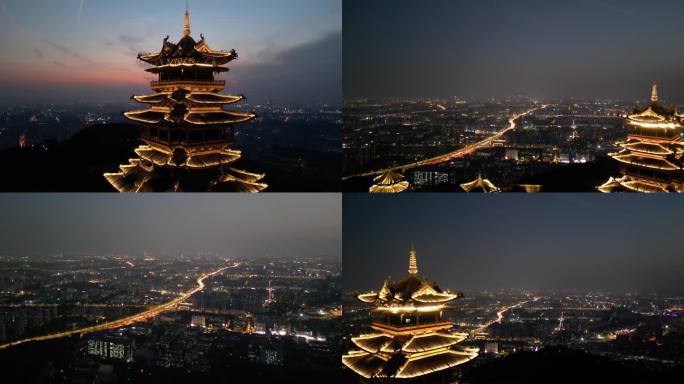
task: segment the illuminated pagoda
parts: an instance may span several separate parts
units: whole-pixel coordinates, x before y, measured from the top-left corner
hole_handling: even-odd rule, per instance
[[[225,81],[216,79],[216,75],[229,70],[224,65],[238,58],[236,51],[218,51],[210,49],[202,33],[200,42],[191,37],[189,12],[186,7],[184,18],[183,36],[177,44],[171,43],[168,36],[164,39],[161,51],[154,53],[139,53],[138,59],[151,65],[146,71],[157,75],[157,80],[151,82],[152,94],[133,96],[134,101],[149,105],[147,109],[124,113],[125,117],[141,124],[141,138],[144,143],[134,150],[137,157],[129,160],[129,164],[121,165],[119,172],[103,175],[119,192],[204,191],[260,192],[268,186],[262,182],[264,175],[252,173],[235,167],[235,163],[241,158],[241,152],[232,148],[235,124],[251,121],[256,116],[252,113],[228,111],[223,106],[239,102],[245,98],[240,95],[228,95],[219,93],[225,86]]]
[[[400,193],[406,191],[409,187],[409,182],[404,180],[404,176],[399,173],[392,171],[388,171],[374,178],[374,184],[370,187],[369,192],[374,193]]]
[[[466,192],[473,192],[494,193],[498,193],[502,191],[488,179],[483,179],[481,175],[478,175],[477,179],[471,182],[460,184],[461,188]]]
[[[684,131],[684,116],[677,113],[676,108],[667,108],[658,102],[657,84],[653,84],[651,103],[645,108],[636,107],[626,120],[631,130],[627,140],[615,143],[622,148],[619,152],[610,154],[611,157],[619,162],[622,176],[618,178],[611,177],[607,182],[597,188],[602,192],[684,192],[684,144],[681,140],[681,136]]]
[[[416,252],[413,248],[410,253],[408,275],[398,282],[385,281],[379,292],[364,293],[357,296],[360,301],[374,305],[371,327],[373,333],[363,335],[350,339],[358,349],[350,351],[342,357],[343,364],[355,372],[363,383],[384,383],[388,382],[415,383],[455,383],[459,376],[459,366],[475,358],[478,354],[478,348],[457,347],[459,343],[466,339],[468,335],[464,333],[451,332],[453,324],[442,319],[442,312],[448,303],[460,297],[460,294],[441,290],[437,285],[418,275]]]

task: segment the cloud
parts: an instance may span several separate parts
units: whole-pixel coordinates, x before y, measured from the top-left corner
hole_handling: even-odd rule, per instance
[[[82,15],[85,3],[85,0],[81,0],[78,12],[77,23],[77,27],[80,27]]]
[[[38,49],[36,49],[34,50],[36,58],[40,59],[44,58],[44,55],[42,51]]]
[[[94,62],[90,59],[80,54],[65,46],[58,44],[44,38],[43,42],[44,42],[53,48],[64,54],[72,57],[84,62],[92,64]]]
[[[54,64],[61,67],[65,68],[69,67],[63,63],[59,61],[53,61],[53,65]]]
[[[342,33],[338,31],[329,34],[321,39],[286,50],[276,54],[266,63],[251,64],[241,67],[239,61],[231,68],[233,74],[227,77],[228,82],[235,81],[239,92],[245,93],[250,100],[261,102],[271,99],[281,102],[320,102],[337,103],[341,102]]]

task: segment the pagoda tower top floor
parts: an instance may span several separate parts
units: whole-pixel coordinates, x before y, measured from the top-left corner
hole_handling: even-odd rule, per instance
[[[200,42],[196,41],[191,35],[190,24],[190,16],[187,8],[184,16],[183,37],[175,44],[169,41],[169,35],[164,38],[160,51],[152,53],[146,52],[142,52],[138,54],[138,59],[156,67],[165,66],[196,65],[203,65],[216,67],[224,65],[237,58],[238,56],[235,50],[228,51],[211,49],[206,42],[203,34],[200,34]]]
[[[373,291],[360,294],[357,297],[360,301],[375,305],[377,311],[400,312],[429,312],[440,309],[444,305],[462,296],[461,294],[442,290],[435,282],[430,282],[425,278],[418,274],[417,261],[417,255],[415,249],[412,249],[409,256],[409,262],[408,275],[399,281],[395,281],[385,280],[381,289],[377,292]]]

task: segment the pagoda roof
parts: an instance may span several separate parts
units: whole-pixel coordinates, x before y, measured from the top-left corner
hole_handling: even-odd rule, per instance
[[[199,151],[185,152],[182,156],[178,156],[176,153],[167,151],[147,145],[143,145],[135,149],[136,154],[145,160],[158,166],[168,166],[195,168],[208,168],[220,165],[230,164],[241,158],[241,151],[227,149],[223,149],[208,151]]]
[[[351,340],[356,346],[365,351],[371,353],[376,353],[380,352],[383,348],[390,344],[394,341],[394,336],[389,335],[382,333],[376,333],[378,334],[363,335],[356,337],[352,338]]]
[[[181,110],[177,113],[176,109],[184,106],[177,106],[173,108],[165,107],[156,107],[146,110],[125,112],[123,115],[131,120],[149,124],[157,124],[163,121],[174,123],[184,122],[196,125],[221,124],[236,124],[253,119],[257,115],[250,113],[227,111],[219,108],[212,110]]]
[[[369,192],[374,193],[398,193],[406,191],[410,184],[406,181],[404,181],[404,176],[399,173],[392,171],[387,171],[378,176],[374,178],[374,185],[370,186]]]
[[[159,174],[152,163],[144,159],[130,159],[128,164],[120,166],[121,171],[116,173],[106,173],[104,176],[113,187],[120,192],[164,192],[169,191],[178,192],[183,190],[183,185],[181,180],[168,177],[168,174],[164,175]],[[252,193],[262,191],[268,187],[267,184],[259,182],[264,176],[250,173],[245,171],[232,168],[228,168],[215,184],[210,185],[212,191],[223,192],[247,192]]]
[[[477,357],[477,352],[466,350],[461,351],[448,350],[419,357],[411,357],[402,365],[392,377],[406,379],[427,375],[436,372],[455,367],[463,364]]]
[[[444,304],[460,297],[461,294],[442,291],[435,283],[430,283],[422,277],[415,274],[411,274],[399,281],[395,282],[385,281],[381,289],[378,293],[374,292],[369,292],[360,294],[356,297],[361,301],[368,303],[375,303],[382,304],[392,302],[401,303],[430,304]]]
[[[343,364],[361,376],[368,379],[375,377],[380,373],[386,364],[386,360],[380,355],[370,353],[361,351],[352,351],[347,355],[343,355],[342,360]]]
[[[646,155],[641,155],[637,153],[633,153],[628,151],[624,151],[616,154],[611,154],[611,157],[620,162],[627,164],[653,169],[667,171],[673,171],[682,169],[682,167],[674,164],[665,158],[656,156]]]
[[[179,68],[211,68],[215,72],[226,72],[230,70],[225,67],[216,66],[211,64],[198,63],[194,62],[175,62],[173,63],[165,64],[145,69],[146,72],[153,73],[159,73],[164,72],[170,69]]]
[[[181,89],[174,92],[163,92],[152,94],[132,96],[132,98],[140,103],[153,104],[158,104],[171,105],[182,102],[186,100],[198,104],[219,104],[217,105],[232,104],[238,102],[244,99],[244,96],[240,95],[225,95],[213,92],[194,92]]]
[[[483,179],[481,175],[478,175],[477,179],[473,181],[468,183],[464,183],[460,185],[463,190],[467,192],[480,191],[486,193],[495,193],[500,192],[500,189],[490,181],[487,179]]]
[[[669,186],[665,183],[659,183],[640,179],[636,179],[626,176],[616,179],[612,177],[605,183],[597,188],[598,190],[604,193],[623,192],[655,193],[665,193],[669,192],[668,188]],[[676,189],[680,186],[675,186],[675,191],[680,192]]]
[[[651,122],[652,121],[664,121],[672,119],[676,116],[676,110],[673,108],[668,108],[662,105],[656,101],[651,103],[647,106],[642,108],[643,107],[636,106],[633,110],[632,114],[628,115],[630,120]]]
[[[235,124],[251,120],[257,116],[252,113],[235,112],[222,110],[214,111],[194,111],[190,110],[184,119],[187,122],[194,124]]]
[[[631,139],[627,141],[619,143],[617,144],[621,147],[631,151],[654,155],[660,155],[665,156],[670,155],[676,153],[671,149],[660,143],[642,141],[642,140]]]
[[[389,358],[381,354],[374,354],[363,351],[352,351],[342,357],[343,364],[361,376],[368,379],[373,378],[388,378],[407,379],[422,376],[441,371],[461,365],[477,357],[478,353],[476,349],[468,349],[456,350],[444,349],[436,352],[418,356],[395,355]]]
[[[105,173],[104,176],[111,185],[118,191],[123,193],[132,192],[153,192],[146,183],[151,178],[152,173],[150,168],[142,165],[140,159],[130,159],[128,165],[120,166],[121,172],[115,173]]]
[[[246,171],[230,168],[224,171],[224,173],[220,178],[220,182],[233,187],[235,191],[246,193],[257,193],[265,190],[268,186],[267,184],[260,182],[266,175],[247,173]],[[222,187],[217,190],[221,191]]]
[[[432,334],[418,335],[414,336],[402,346],[401,350],[410,353],[420,353],[442,348],[450,347],[461,342],[467,338],[467,334],[463,333],[448,334],[438,333],[430,333]]]
[[[214,66],[224,65],[238,57],[236,50],[226,51],[223,50],[217,51],[210,49],[202,34],[201,39],[198,43],[191,36],[186,35],[175,44],[168,41],[168,35],[164,40],[160,51],[152,53],[142,52],[138,55],[138,59],[147,63],[157,66],[176,64],[208,64]]]

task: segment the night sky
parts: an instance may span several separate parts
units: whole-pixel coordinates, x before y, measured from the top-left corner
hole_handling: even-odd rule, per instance
[[[216,252],[220,255],[239,257],[322,257],[339,260],[341,256],[341,196],[333,194],[201,194],[153,195],[79,194],[61,195],[26,194],[20,195],[6,194],[0,197],[0,255],[51,255],[63,253],[136,254],[147,252],[155,256]]]
[[[629,101],[648,98],[652,81],[659,81],[661,96],[673,103],[684,104],[684,2],[677,0],[518,0],[512,1],[490,0],[345,0],[343,6],[344,98],[383,97],[503,97],[520,94],[551,99],[576,97],[589,98],[617,98]]]
[[[185,0],[0,0],[0,33],[3,39],[0,54],[0,88],[0,102],[20,102],[127,101],[133,93],[148,92],[147,85],[153,76],[143,71],[147,66],[136,59],[138,52],[158,51],[166,34],[174,44],[181,38]],[[240,59],[229,64],[231,71],[222,77],[228,81],[228,91],[246,95],[251,101],[262,102],[272,99],[276,102],[339,102],[341,98],[341,0],[190,0],[191,34],[198,41],[202,32],[209,46],[216,50],[236,49]]]
[[[343,201],[343,265],[345,290],[379,289],[387,275],[397,279],[406,275],[411,242],[415,241],[418,258],[419,273],[449,289],[464,290],[506,288],[555,289],[657,290],[684,290],[684,248],[682,244],[682,216],[684,201],[678,196],[654,195],[603,195],[597,194],[575,195],[505,195],[409,194],[398,196],[380,196],[360,194],[345,194]]]

